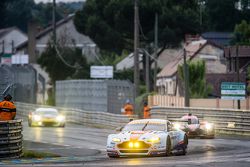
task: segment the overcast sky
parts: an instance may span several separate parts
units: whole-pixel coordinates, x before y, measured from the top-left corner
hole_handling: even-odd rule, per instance
[[[73,2],[84,1],[86,0],[56,0],[56,2]],[[53,2],[53,0],[35,0],[36,3],[42,2],[46,2],[44,3],[49,2]]]

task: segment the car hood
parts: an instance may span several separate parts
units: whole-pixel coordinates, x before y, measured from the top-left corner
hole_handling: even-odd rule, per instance
[[[120,132],[122,133],[112,135],[112,137],[116,137],[119,138],[123,141],[138,140],[144,140],[154,136],[158,136],[163,133],[165,132],[161,131],[126,131],[124,132]]]

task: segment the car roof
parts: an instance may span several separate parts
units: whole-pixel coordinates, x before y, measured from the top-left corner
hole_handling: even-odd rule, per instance
[[[137,119],[139,120],[134,120],[128,123],[129,124],[137,124],[150,123],[165,124],[169,121],[162,119]]]
[[[42,111],[53,111],[57,112],[58,110],[54,108],[38,108],[35,110],[39,112]]]

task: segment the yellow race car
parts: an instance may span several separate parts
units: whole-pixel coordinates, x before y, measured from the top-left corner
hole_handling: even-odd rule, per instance
[[[57,109],[51,108],[38,108],[34,111],[29,113],[28,118],[28,124],[30,127],[35,126],[52,126],[65,127],[66,120],[64,115],[60,113]]]

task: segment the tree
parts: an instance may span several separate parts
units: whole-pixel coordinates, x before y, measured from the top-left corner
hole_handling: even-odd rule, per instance
[[[205,13],[207,13],[205,20],[208,20],[207,30],[218,31],[232,31],[234,27],[234,26],[240,19],[240,12],[236,7],[236,3],[240,0],[205,0]]]
[[[186,64],[188,64],[189,76],[188,84],[189,84],[188,90],[191,98],[202,98],[209,97],[207,96],[211,93],[212,89],[211,85],[207,85],[206,83],[205,76],[206,67],[205,66],[205,61],[199,61],[201,60],[194,62],[190,62],[190,61]],[[184,69],[183,65],[179,65],[178,68],[178,75],[180,79],[184,82],[184,72],[183,74]]]
[[[29,21],[36,21],[40,24],[42,28],[47,26],[51,24],[52,18],[52,4],[50,3],[40,3],[38,4],[34,3],[34,0],[1,0],[0,5],[0,20],[1,20],[0,24],[0,28],[12,27],[13,26],[20,28],[22,31],[27,32],[27,26]],[[62,19],[65,15],[73,13],[79,8],[75,6],[83,3],[59,3],[57,4],[56,17],[56,21]]]
[[[55,47],[53,46],[51,42],[49,42],[45,52],[42,53],[38,60],[38,62],[45,70],[49,75],[54,86],[56,80],[63,80],[71,78],[74,79],[78,79],[89,78],[89,66],[87,63],[86,58],[82,55],[81,50],[80,50],[76,48],[72,48],[61,46],[57,46],[57,51],[58,49],[59,53],[57,52]]]
[[[86,79],[90,77],[89,70],[90,66],[87,63],[86,59],[83,54],[82,56],[82,51],[76,47],[72,48],[66,47],[65,42],[64,45],[62,44],[64,40],[58,40],[56,48],[52,43],[50,40],[46,49],[38,59],[38,62],[41,66],[48,73],[51,80],[52,88],[48,90],[48,94],[49,98],[48,99],[47,104],[51,105],[55,105],[55,83],[57,80],[74,79]]]
[[[27,27],[29,19],[30,20],[32,20],[32,9],[33,9],[35,5],[34,0],[5,0],[6,2],[5,8],[3,10],[5,10],[5,22],[4,27],[8,27],[15,26],[19,28],[24,31],[27,31]],[[2,10],[2,8],[0,9]],[[2,4],[2,1],[1,2]]]
[[[234,37],[232,41],[232,44],[246,45],[250,45],[250,24],[248,24],[244,19],[241,23],[236,25],[234,31]]]
[[[87,0],[81,11],[76,12],[74,20],[76,27],[79,32],[89,36],[103,50],[120,54],[124,50],[133,51],[133,45],[134,9],[133,1],[129,0]],[[144,0],[139,2],[140,32],[140,39],[141,47],[148,46],[151,44],[154,38],[154,27],[155,13],[158,13],[159,17],[159,39],[159,45],[164,48],[167,46],[177,46],[184,37],[185,33],[197,33],[198,29],[197,25],[198,21],[198,6],[195,0],[184,1],[182,0],[177,1],[173,0],[165,1],[167,0]]]

